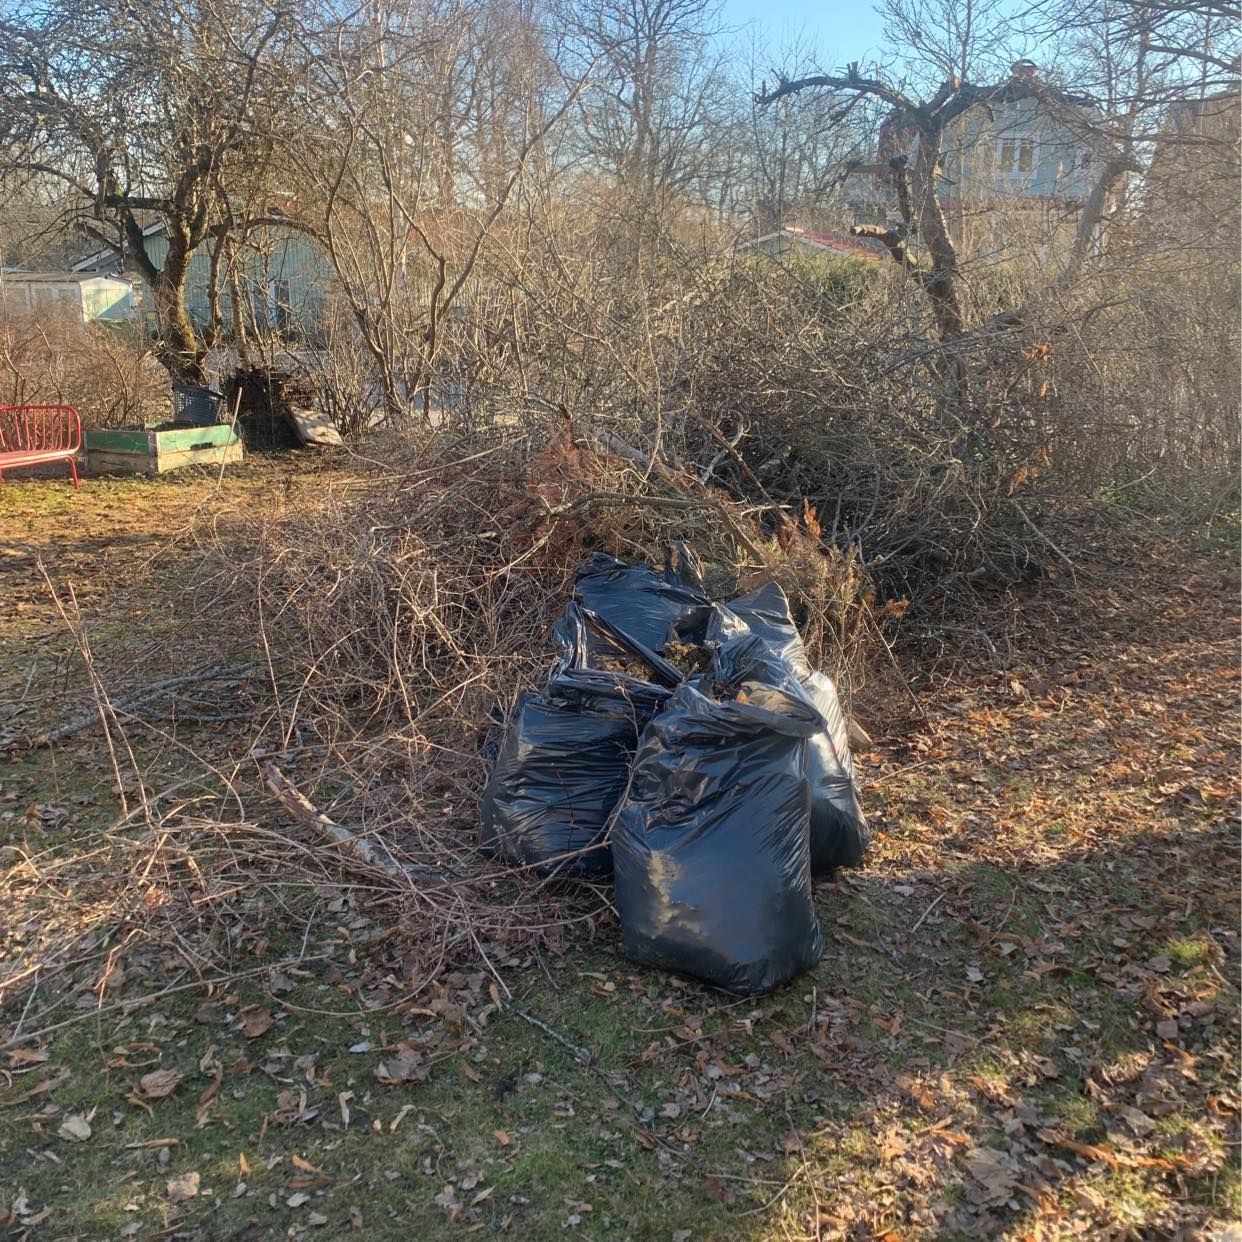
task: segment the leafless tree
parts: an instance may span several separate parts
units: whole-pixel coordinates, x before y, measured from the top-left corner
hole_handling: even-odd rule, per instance
[[[811,52],[797,39],[773,54],[762,44],[754,40],[738,52],[743,66],[735,88],[741,111],[733,138],[737,151],[734,164],[735,208],[749,217],[748,222],[757,235],[768,232],[793,215],[805,224],[823,215],[840,216],[845,211],[842,190],[845,171],[852,161],[864,159],[873,137],[873,119],[848,96],[825,91],[801,100],[782,100],[769,107],[757,101],[763,97],[774,59],[794,76],[810,69]]]
[[[324,245],[361,340],[376,365],[385,411],[393,420],[404,421],[419,397],[426,413],[448,322],[476,291],[482,255],[494,241],[513,190],[538,160],[543,143],[571,109],[583,82],[565,80],[542,49],[537,31],[515,6],[468,8],[409,0],[339,20],[330,10],[319,27],[302,33],[302,47],[317,123],[305,129],[292,148],[304,202],[297,224]]]
[[[721,53],[712,40],[720,28],[716,0],[571,0],[560,12],[571,35],[562,55],[572,71],[581,74],[588,63],[598,65],[579,107],[580,141],[586,159],[626,189],[644,207],[658,206],[711,179],[718,125],[725,113],[726,83]]]
[[[39,183],[61,187],[60,206],[82,233],[113,250],[137,270],[152,291],[159,317],[161,358],[174,375],[202,380],[204,351],[187,313],[185,291],[191,258],[219,224],[221,197],[235,180],[251,185],[262,175],[285,104],[264,94],[265,65],[280,55],[288,33],[289,13],[258,0],[202,0],[186,5],[166,0],[135,6],[104,0],[48,0],[7,13],[0,25],[0,173],[6,185]],[[157,220],[163,224],[168,251],[161,264],[153,261],[145,244],[144,227]]]

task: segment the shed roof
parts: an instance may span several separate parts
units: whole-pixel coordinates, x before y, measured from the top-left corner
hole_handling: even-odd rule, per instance
[[[769,241],[782,238],[811,248],[832,251],[851,258],[878,259],[885,257],[885,252],[879,245],[860,238],[834,233],[808,230],[792,225],[786,225],[773,232],[738,244],[738,250],[757,246]]]
[[[103,279],[125,284],[131,283],[126,279],[116,275],[86,271],[54,271],[32,272],[9,269],[5,269],[0,276],[0,280],[18,283],[42,283],[51,284],[82,283],[93,280]]]

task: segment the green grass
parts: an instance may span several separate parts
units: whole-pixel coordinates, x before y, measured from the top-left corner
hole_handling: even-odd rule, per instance
[[[657,1008],[626,991],[609,1000],[585,996],[578,985],[555,991],[545,982],[519,997],[522,1007],[594,1051],[599,1069],[583,1067],[563,1046],[511,1012],[492,1019],[469,1053],[444,1055],[425,1084],[383,1087],[373,1076],[383,1052],[348,1053],[359,1040],[359,1022],[290,1017],[253,1042],[220,1023],[196,1023],[192,1000],[159,1007],[158,1048],[147,1050],[150,1012],[117,1028],[89,1023],[53,1042],[40,1076],[67,1067],[73,1076],[54,1092],[57,1114],[0,1135],[0,1161],[34,1204],[56,1203],[56,1229],[96,1237],[137,1219],[145,1230],[163,1228],[172,1219],[164,1184],[179,1173],[198,1171],[201,1191],[179,1218],[184,1226],[234,1237],[252,1221],[272,1235],[316,1210],[342,1229],[352,1206],[363,1212],[368,1237],[438,1236],[450,1212],[434,1199],[450,1184],[479,1179],[456,1196],[464,1204],[488,1187],[492,1191],[467,1217],[491,1234],[511,1215],[519,1237],[561,1238],[569,1215],[580,1215],[590,1236],[657,1237],[673,1225],[706,1237],[724,1228],[730,1236],[749,1236],[739,1209],[754,1205],[736,1155],[738,1145],[777,1152],[791,1113],[809,1125],[814,1112],[794,1099],[775,1107],[737,1100],[715,1102],[705,1116],[660,1117],[692,1059],[686,1049],[633,1071],[627,1065],[643,1051]],[[129,1099],[142,1074],[156,1065],[186,1074],[174,1096],[149,1103],[152,1115]],[[740,1034],[730,1014],[716,1012],[703,1023],[705,1032],[732,1032],[731,1059],[773,1050],[759,1034]],[[272,1119],[280,1091],[305,1089],[308,1108],[323,1110],[309,1125],[278,1126]],[[211,1047],[225,1074],[207,1124],[197,1128],[193,1102],[212,1077],[198,1066]],[[289,1164],[295,1155],[332,1174],[299,1209],[288,1205],[299,1175]],[[61,1117],[95,1109],[90,1141],[72,1144],[55,1136]],[[702,1193],[702,1179],[717,1171],[736,1177],[736,1200],[728,1205]],[[580,965],[604,973],[627,969],[608,953],[590,955]],[[175,1140],[165,1168],[155,1150],[130,1146],[160,1138]],[[315,1086],[292,1061],[315,1052]],[[664,1128],[664,1143],[650,1151],[638,1132]],[[351,1091],[349,1128],[341,1126],[338,1093]],[[118,1048],[128,1048],[136,1068],[117,1067]],[[678,1122],[693,1128],[693,1142],[677,1140]],[[289,998],[310,1003],[316,998],[313,987]],[[260,995],[241,992],[232,1008]],[[57,1165],[39,1152],[52,1151],[64,1161]],[[23,1075],[8,1098],[31,1081]],[[249,1189],[232,1197],[239,1180]],[[239,1172],[243,1155],[252,1173]]]
[[[1064,1092],[1052,1097],[1048,1102],[1049,1112],[1056,1117],[1061,1127],[1068,1136],[1083,1142],[1092,1142],[1103,1134],[1104,1118],[1099,1105],[1088,1096],[1075,1092]]]
[[[1215,943],[1210,936],[1200,936],[1184,935],[1169,939],[1165,951],[1175,967],[1182,971],[1188,971],[1211,962],[1217,951]]]

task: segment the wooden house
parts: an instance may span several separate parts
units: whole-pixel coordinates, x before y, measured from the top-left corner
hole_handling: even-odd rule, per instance
[[[332,271],[328,257],[315,241],[276,212],[251,226],[236,248],[236,274],[245,328],[308,344],[320,344]],[[200,331],[210,324],[211,255],[205,243],[190,258],[185,299],[192,322]],[[142,291],[146,287],[131,258],[108,248],[87,256],[73,266],[74,273],[93,274],[125,272]],[[146,254],[156,268],[161,270],[169,249],[162,222],[157,220],[144,229],[143,243]],[[220,311],[226,333],[231,329],[233,317],[232,275],[223,264],[219,282]],[[148,295],[142,299],[144,315],[153,329],[153,303]]]

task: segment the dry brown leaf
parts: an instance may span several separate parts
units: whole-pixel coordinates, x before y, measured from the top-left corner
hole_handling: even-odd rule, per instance
[[[160,1069],[141,1076],[139,1087],[143,1096],[148,1099],[154,1099],[163,1098],[172,1094],[183,1079],[183,1075],[178,1071],[170,1069]]]
[[[393,1085],[425,1081],[429,1073],[429,1069],[425,1063],[422,1054],[409,1047],[402,1047],[395,1056],[376,1065],[375,1076],[382,1084]]]
[[[42,1080],[33,1087],[15,1097],[9,1098],[6,1102],[5,1107],[12,1107],[25,1102],[37,1096],[51,1091],[58,1087],[65,1082],[72,1076],[69,1070],[62,1067],[50,1078]]]
[[[198,1195],[200,1186],[200,1173],[192,1171],[181,1174],[170,1179],[166,1183],[166,1192],[169,1199],[174,1203],[186,1201]]]
[[[223,1068],[218,1066],[213,1079],[197,1098],[200,1111],[215,1098],[221,1085],[223,1076]]]
[[[998,1205],[1004,1203],[1010,1198],[1017,1183],[1017,1176],[1005,1161],[1004,1153],[992,1148],[976,1147],[965,1153],[964,1160],[973,1182],[967,1189],[968,1198],[973,1202],[986,1205]]]
[[[256,1004],[251,1004],[238,1011],[236,1018],[238,1025],[247,1038],[252,1039],[260,1037],[270,1029],[274,1021],[273,1016],[267,1008]]]
[[[68,1114],[58,1129],[59,1136],[69,1141],[84,1142],[91,1137],[92,1129],[86,1116],[78,1113]]]
[[[1128,1105],[1120,1105],[1116,1111],[1130,1129],[1137,1137],[1142,1138],[1149,1134],[1155,1127],[1155,1122],[1139,1109]]]
[[[45,1063],[48,1059],[48,1053],[46,1049],[16,1048],[9,1051],[7,1055],[10,1068],[18,1068],[22,1066]]]

